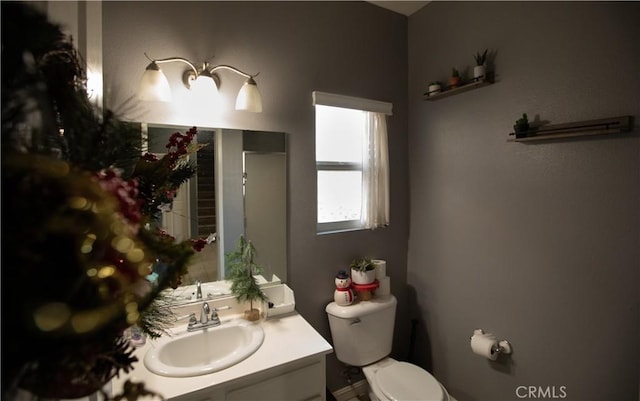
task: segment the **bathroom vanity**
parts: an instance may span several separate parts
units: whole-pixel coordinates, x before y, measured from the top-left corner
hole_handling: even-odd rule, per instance
[[[147,351],[158,345],[159,341],[147,339],[146,343],[135,351],[138,360],[129,374],[122,374],[111,382],[113,395],[121,394],[123,385],[127,379],[136,382],[144,382],[146,388],[161,395],[168,400],[191,401],[219,400],[238,401],[263,400],[292,401],[325,400],[325,356],[332,351],[332,346],[301,316],[295,311],[283,315],[270,317],[259,322],[264,332],[264,340],[260,347],[250,356],[234,365],[210,374],[185,377],[170,377],[158,375],[148,370],[143,361]],[[242,307],[237,305],[234,298],[228,297],[207,301],[211,308],[233,306],[228,310],[221,310],[219,315],[223,325],[239,318]],[[203,303],[196,303],[177,310],[176,315],[193,312],[197,314]],[[175,333],[183,332],[188,322],[184,320],[178,322],[175,327]]]

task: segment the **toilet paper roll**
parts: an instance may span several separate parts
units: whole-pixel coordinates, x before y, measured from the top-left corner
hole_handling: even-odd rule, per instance
[[[494,352],[494,349],[497,349],[498,343],[497,339],[493,335],[489,334],[474,334],[471,338],[470,343],[472,351],[476,354],[484,357],[490,360],[496,360],[498,356],[498,352]]]
[[[383,277],[382,279],[378,279],[379,283],[379,287],[377,288],[375,292],[377,296],[385,296],[390,295],[390,277]]]
[[[379,260],[375,259],[371,261],[375,267],[376,273],[376,277],[379,281],[385,277],[386,277],[386,261],[384,260]]]

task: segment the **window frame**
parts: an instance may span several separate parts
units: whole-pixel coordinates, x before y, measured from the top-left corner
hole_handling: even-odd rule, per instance
[[[387,115],[392,115],[392,104],[390,103],[373,100],[314,91],[312,95],[314,110],[317,105],[350,109],[362,112],[370,112],[383,113]],[[367,222],[364,221],[362,214],[360,219],[354,220],[344,220],[320,223],[318,220],[318,193],[316,192],[316,230],[317,235],[321,235],[349,231],[362,230],[367,229]],[[315,158],[316,170],[316,191],[318,190],[318,173],[322,171],[356,171],[361,173],[363,178],[365,173],[364,168],[365,161],[363,160],[359,163],[350,162],[318,161],[316,154]],[[365,196],[365,190],[364,185],[361,185],[361,196]],[[314,120],[315,124],[318,122],[316,113]],[[317,130],[315,140],[317,144]],[[365,130],[364,134],[366,137],[367,133]]]

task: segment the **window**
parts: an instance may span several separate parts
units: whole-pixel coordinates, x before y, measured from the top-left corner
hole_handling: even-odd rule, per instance
[[[322,233],[360,229],[372,229],[389,224],[388,161],[386,122],[386,115],[390,115],[392,106],[388,103],[317,92],[313,92],[313,98],[316,114],[316,158],[317,180],[317,232]]]

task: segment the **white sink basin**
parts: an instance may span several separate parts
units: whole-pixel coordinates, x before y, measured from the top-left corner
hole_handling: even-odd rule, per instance
[[[188,377],[208,374],[227,368],[240,362],[254,353],[262,345],[264,338],[264,331],[260,325],[240,319],[224,322],[219,326],[191,332],[185,332],[169,337],[163,337],[152,345],[145,355],[144,363],[148,370],[159,375],[173,377]]]

